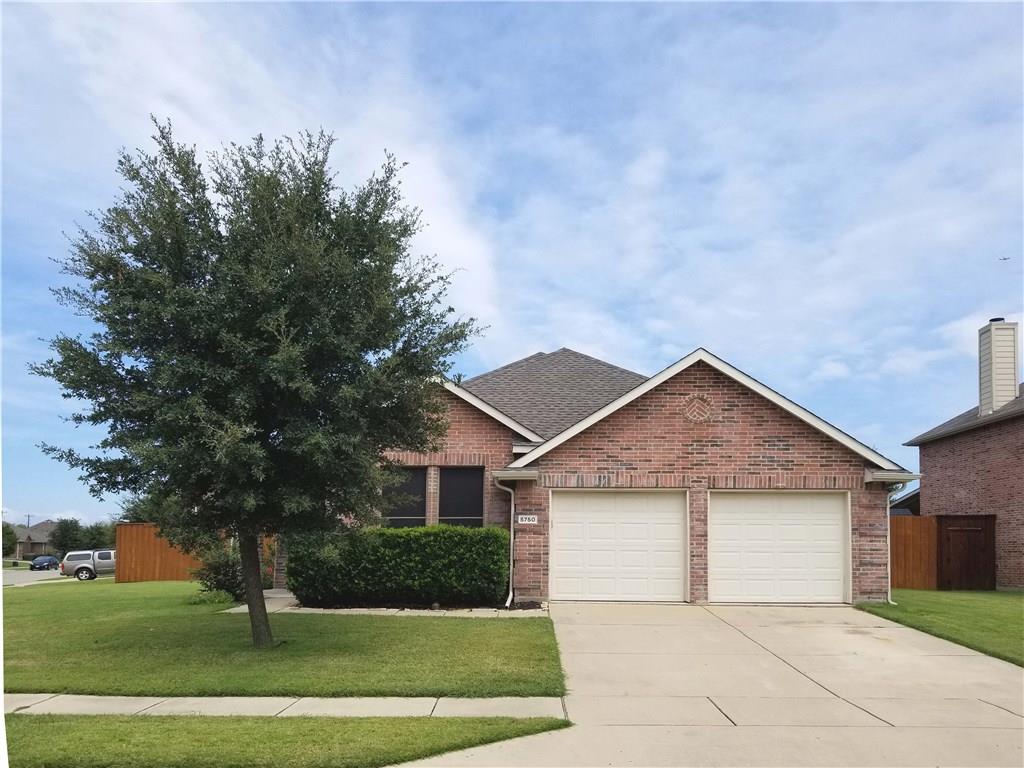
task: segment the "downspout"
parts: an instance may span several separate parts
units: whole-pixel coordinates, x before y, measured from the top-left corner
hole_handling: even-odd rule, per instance
[[[496,487],[507,492],[510,497],[510,517],[509,532],[510,536],[509,555],[509,588],[508,595],[505,602],[505,608],[509,608],[513,599],[513,578],[514,556],[515,504],[515,492],[513,488],[502,484],[499,479],[495,478],[494,481]]]
[[[904,483],[894,483],[887,486],[886,519],[887,559],[887,603],[891,605],[898,605],[892,598],[891,571],[891,562],[892,558],[891,545],[891,518],[890,514],[891,502],[893,495],[900,492],[907,485]]]

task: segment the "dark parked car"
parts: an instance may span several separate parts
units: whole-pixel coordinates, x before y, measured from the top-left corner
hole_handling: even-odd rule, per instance
[[[30,570],[49,570],[59,568],[60,562],[56,557],[49,555],[43,555],[37,557],[30,562],[29,567]]]

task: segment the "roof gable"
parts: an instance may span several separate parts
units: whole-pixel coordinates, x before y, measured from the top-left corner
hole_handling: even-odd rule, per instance
[[[471,392],[449,381],[445,381],[444,386],[446,390],[520,435],[532,442],[542,442],[544,438],[509,416],[483,400]]]
[[[556,435],[510,464],[510,468],[523,468],[547,453],[663,383],[682,371],[699,362],[703,362],[758,394],[860,456],[885,470],[906,471],[898,465],[846,433],[717,357],[703,348],[699,348],[680,360]]]
[[[551,353],[538,353],[462,382],[461,387],[540,436],[537,442],[557,435],[646,380],[644,376],[567,348],[563,348]]]

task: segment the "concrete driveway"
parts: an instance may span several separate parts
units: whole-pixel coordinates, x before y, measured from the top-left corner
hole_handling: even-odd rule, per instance
[[[1021,766],[1024,760],[1024,670],[1012,665],[848,607],[748,607],[564,603],[551,606],[569,689],[564,705],[573,728],[422,760],[418,765],[538,766],[689,765],[758,766]]]

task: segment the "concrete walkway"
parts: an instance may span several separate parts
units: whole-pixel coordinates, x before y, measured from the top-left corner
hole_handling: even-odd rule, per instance
[[[330,609],[302,607],[291,593],[284,589],[273,589],[264,591],[265,600],[268,613],[288,614],[349,615],[416,616],[470,618],[528,618],[545,617],[549,615],[547,609],[508,610],[493,608],[447,609],[432,610],[428,609],[367,608]],[[248,614],[248,606],[243,604],[222,612]]]
[[[70,577],[65,577],[57,570],[35,571],[30,571],[27,566],[24,567],[2,569],[2,576],[3,586],[24,586],[42,582],[53,581],[63,579],[67,581],[75,581]]]
[[[428,758],[416,766],[1014,766],[1024,765],[1024,669],[848,607],[774,607],[553,603],[550,608],[567,677],[566,711],[575,727]]]
[[[312,716],[335,717],[565,717],[564,702],[559,697],[503,698],[370,697],[317,698],[313,697],[178,697],[98,696],[53,694],[4,694],[4,713],[35,714],[256,716],[265,717]]]

